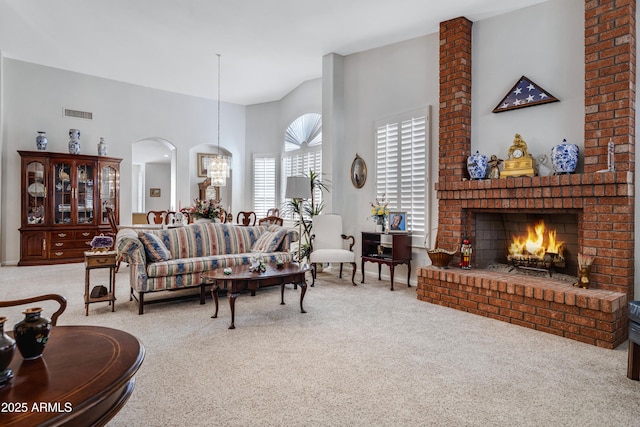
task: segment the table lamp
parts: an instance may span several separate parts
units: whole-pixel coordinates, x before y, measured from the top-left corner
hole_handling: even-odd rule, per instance
[[[302,208],[301,204],[303,199],[309,199],[311,196],[311,184],[309,178],[304,176],[292,176],[287,178],[285,198],[293,199],[298,201],[300,219],[299,217],[299,232],[298,255],[298,264],[301,260],[302,232],[301,233],[303,217],[302,216]]]

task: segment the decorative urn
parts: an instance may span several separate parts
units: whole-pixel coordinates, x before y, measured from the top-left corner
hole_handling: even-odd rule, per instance
[[[578,161],[579,149],[577,145],[567,143],[565,138],[562,143],[553,147],[551,151],[551,158],[553,167],[555,174],[572,173],[575,171]]]
[[[25,318],[14,326],[14,336],[18,349],[25,360],[32,360],[41,357],[47,343],[49,334],[51,330],[51,320],[41,316],[42,308],[32,308],[24,310]]]
[[[487,156],[476,151],[476,153],[468,157],[467,162],[467,168],[471,179],[485,179],[487,175],[488,161]]]
[[[77,129],[70,129],[69,132],[70,142],[69,140],[68,147],[69,153],[72,154],[76,155],[80,153],[80,148],[81,150],[79,138],[80,138],[80,131]]]
[[[97,145],[98,156],[107,156],[107,144],[103,137],[100,137],[99,143]]]
[[[45,151],[47,147],[48,142],[46,134],[46,132],[42,131],[38,131],[38,135],[36,138],[36,146],[38,151]]]

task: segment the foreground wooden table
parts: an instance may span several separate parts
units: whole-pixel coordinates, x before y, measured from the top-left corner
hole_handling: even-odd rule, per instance
[[[310,266],[307,264],[300,265],[296,263],[289,263],[279,268],[272,264],[267,264],[266,271],[261,273],[249,271],[249,265],[245,265],[233,267],[231,274],[225,275],[222,268],[216,269],[203,274],[203,278],[214,283],[211,292],[215,302],[215,312],[212,318],[217,318],[219,304],[217,293],[218,289],[226,289],[229,300],[231,312],[231,323],[228,329],[235,329],[235,301],[242,291],[247,289],[251,291],[251,295],[255,297],[255,292],[258,288],[271,285],[280,284],[281,288],[281,305],[284,305],[284,292],[285,284],[292,283],[296,288],[299,284],[301,288],[300,301],[300,305],[301,313],[306,313],[303,307],[303,301],[306,291],[307,286],[305,273],[311,270]]]
[[[54,425],[77,426],[104,425],[122,408],[133,391],[135,380],[134,376],[144,359],[145,350],[137,338],[126,332],[109,328],[92,326],[55,326],[52,330],[42,358],[31,361],[24,361],[17,348],[10,366],[14,374],[13,380],[0,391],[0,426],[45,426]]]

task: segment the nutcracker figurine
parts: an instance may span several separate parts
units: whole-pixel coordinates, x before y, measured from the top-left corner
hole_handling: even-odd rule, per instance
[[[471,261],[472,248],[471,244],[468,238],[464,238],[462,244],[461,249],[462,259],[460,265],[462,269],[471,269],[471,264],[470,259]]]

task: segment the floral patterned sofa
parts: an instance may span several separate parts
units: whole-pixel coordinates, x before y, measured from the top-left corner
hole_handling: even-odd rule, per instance
[[[213,269],[249,264],[253,255],[258,252],[265,257],[267,262],[275,262],[280,258],[284,263],[293,261],[289,248],[291,243],[298,240],[297,230],[274,225],[264,226],[246,226],[218,223],[205,222],[167,229],[138,231],[131,229],[121,229],[116,236],[116,249],[130,265],[130,277],[131,299],[137,296],[139,307],[139,314],[143,314],[144,298],[145,293],[181,289],[200,286],[200,303],[204,304],[205,294],[202,274]]]

